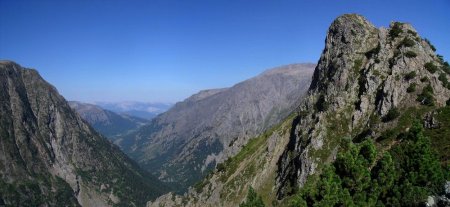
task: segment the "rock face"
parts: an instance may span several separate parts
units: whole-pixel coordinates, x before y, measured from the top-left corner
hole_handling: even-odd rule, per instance
[[[440,107],[445,105],[450,96],[449,85],[439,79],[439,75],[448,79],[448,75],[441,68],[443,60],[435,54],[429,42],[419,37],[414,28],[408,24],[396,22],[391,23],[389,28],[376,28],[363,17],[358,15],[343,15],[333,22],[328,31],[325,48],[317,65],[307,97],[299,110],[298,123],[294,125],[295,133],[285,151],[280,159],[278,171],[277,184],[279,198],[289,195],[291,189],[304,184],[309,175],[314,174],[321,163],[332,161],[339,146],[339,140],[345,137],[357,138],[359,135],[377,137],[381,136],[380,132],[396,125],[395,121],[390,122],[396,112],[423,105]],[[378,123],[381,121],[389,123]]]
[[[115,146],[96,132],[73,111],[63,97],[59,95],[56,89],[41,78],[37,71],[30,69],[24,69],[17,64],[3,60],[0,64],[0,188],[0,202],[10,206],[94,206],[133,205],[142,206],[144,202],[155,197],[164,192],[166,188],[156,179],[141,169]]]
[[[238,84],[230,88],[209,90],[202,91],[179,103],[169,110],[152,120],[151,124],[143,127],[137,132],[123,139],[120,145],[127,153],[147,169],[156,169],[157,175],[163,181],[179,184],[182,191],[199,180],[207,173],[209,169],[214,168],[216,164],[237,153],[250,138],[255,136],[277,123],[292,112],[296,107],[309,86],[314,64],[293,64],[269,70],[258,76]]]
[[[429,112],[443,106],[450,97],[449,75],[442,57],[436,55],[433,48],[428,41],[421,38],[410,24],[392,22],[389,28],[376,28],[362,16],[350,14],[338,17],[332,24],[327,33],[325,48],[315,69],[310,87],[297,112],[277,127],[268,131],[251,141],[235,156],[224,162],[214,173],[192,188],[184,196],[166,195],[160,197],[153,202],[149,202],[147,206],[236,206],[244,200],[249,186],[253,187],[267,205],[287,205],[286,197],[293,194],[295,190],[302,187],[311,175],[319,174],[324,164],[333,162],[343,140],[350,139],[356,142],[369,136],[376,140],[383,139],[387,130],[394,129],[405,133],[409,129],[407,125],[401,125],[397,117],[408,110],[419,111],[422,116],[413,118],[423,119],[432,128],[439,125]]]
[[[130,132],[130,131],[135,130],[141,126],[149,122],[148,120],[144,119],[123,114],[118,114],[114,112],[107,110],[103,109],[96,105],[84,103],[73,101],[69,101],[69,106],[73,109],[86,121],[92,126],[94,127],[94,129],[110,139],[110,140],[114,141],[117,137]]]

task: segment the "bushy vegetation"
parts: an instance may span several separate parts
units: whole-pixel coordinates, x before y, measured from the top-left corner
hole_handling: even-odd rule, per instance
[[[450,74],[450,66],[448,62],[446,61],[442,63],[443,67],[442,65],[442,70],[448,74]]]
[[[416,100],[420,102],[422,105],[433,106],[434,106],[435,99],[434,97],[434,93],[433,89],[429,83],[426,87],[424,87],[421,94],[419,94]]]
[[[419,80],[422,82],[428,82],[429,80],[429,78],[425,76],[426,77],[423,77]]]
[[[405,47],[411,47],[415,45],[415,44],[414,40],[411,39],[407,37],[406,37],[399,43],[398,48]]]
[[[399,36],[399,34],[403,32],[402,27],[401,29],[402,23],[398,22],[395,22],[393,26],[390,30],[389,33],[389,37],[393,39]]]
[[[435,149],[438,154],[439,158],[441,161],[443,166],[449,167],[448,172],[450,172],[450,139],[449,141],[450,133],[450,99],[446,101],[447,107],[443,107],[437,110],[433,116],[439,124],[440,128],[438,129],[426,129],[424,134],[430,138],[433,149]]]
[[[415,31],[411,30],[408,29],[407,33],[413,35],[413,36],[417,36],[417,33]]]
[[[407,93],[412,93],[416,91],[416,83],[412,83],[408,86],[407,91]]]
[[[446,87],[450,89],[450,85],[448,79],[447,80],[447,75],[445,73],[441,73],[438,78],[442,83],[444,87]]]
[[[426,39],[423,39],[431,48],[433,51],[436,51],[436,49],[434,45],[432,44],[431,43],[428,39],[424,38]]]
[[[383,122],[388,122],[393,120],[399,117],[400,115],[400,113],[398,109],[394,107],[395,108],[390,109],[387,114],[382,118]]]
[[[416,72],[414,71],[413,71],[409,72],[410,73],[405,74],[404,78],[406,79],[404,80],[410,80],[416,77]]]
[[[431,62],[427,62],[424,66],[426,70],[427,69],[430,73],[435,73],[438,69],[438,67]]]
[[[75,196],[73,195],[73,191],[69,185],[63,179],[47,174],[35,174],[36,179],[25,179],[11,183],[0,180],[0,206],[2,205],[1,201],[6,202],[6,206],[75,206],[79,206]]]
[[[417,121],[413,125],[408,133],[402,135],[402,141],[391,149],[386,151],[378,150],[372,140],[368,139],[359,144],[355,144],[349,141],[338,154],[335,162],[325,167],[318,179],[310,180],[305,185],[292,199],[291,206],[418,206],[430,195],[440,193],[443,189],[443,184],[449,173],[442,168],[436,156],[433,152],[428,138],[424,136],[421,124]]]
[[[258,195],[250,185],[247,196],[245,201],[240,204],[239,207],[263,207],[265,206],[262,200],[261,196]]]
[[[411,51],[407,51],[405,54],[405,56],[409,58],[413,58],[417,56],[417,54],[415,52]]]

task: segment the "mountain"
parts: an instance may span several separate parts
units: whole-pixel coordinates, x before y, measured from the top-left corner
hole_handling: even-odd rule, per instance
[[[181,192],[207,174],[216,164],[237,153],[249,139],[274,125],[295,110],[309,86],[314,66],[313,64],[293,64],[269,70],[258,76],[237,84],[230,88],[217,89],[201,91],[185,100],[176,104],[168,111],[154,118],[150,124],[142,127],[135,133],[128,135],[118,142],[122,149],[146,169],[152,170],[161,180],[172,183]]]
[[[157,115],[166,111],[173,105],[169,103],[157,103],[137,102],[133,102],[127,101],[129,102],[96,102],[95,104],[103,108],[114,112],[119,114],[132,116],[150,120],[157,116]]]
[[[86,121],[97,131],[109,138],[110,140],[115,141],[116,137],[124,134],[136,129],[142,125],[148,122],[148,120],[124,114],[118,114],[108,110],[102,109],[101,107],[91,104],[84,103],[73,101],[69,101],[69,106],[73,109]]]
[[[252,206],[246,204],[255,203],[271,206],[389,206],[450,205],[450,174],[448,169],[450,142],[450,86],[449,81],[450,65],[435,53],[435,49],[428,40],[422,39],[410,24],[394,22],[387,28],[376,28],[362,16],[348,13],[337,18],[328,29],[324,49],[316,67],[307,95],[296,112],[274,127],[251,139],[236,155],[217,165],[213,173],[195,185],[183,197],[170,193],[160,197],[153,202],[148,202],[148,206]]]
[[[18,64],[8,61],[0,61],[0,68],[0,188],[0,204],[10,206],[95,206],[130,205],[143,206],[145,201],[154,198],[168,189],[158,181],[140,168],[114,145],[95,131],[75,112],[53,86],[43,80],[36,70],[23,68]]]

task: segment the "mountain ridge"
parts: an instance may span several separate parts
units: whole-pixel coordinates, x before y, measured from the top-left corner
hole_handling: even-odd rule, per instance
[[[389,28],[376,28],[362,16],[354,14],[347,14],[338,17],[331,25],[327,33],[324,49],[315,69],[311,85],[298,110],[277,126],[254,138],[235,156],[220,164],[212,174],[192,187],[184,196],[165,194],[146,206],[237,206],[243,203],[251,186],[261,197],[262,202],[270,206],[283,206],[344,205],[338,198],[347,199],[349,205],[372,205],[359,200],[366,197],[353,198],[355,203],[351,204],[353,195],[340,193],[349,192],[342,189],[336,190],[335,176],[331,178],[329,164],[334,162],[340,151],[349,142],[369,146],[381,154],[404,147],[411,147],[410,142],[402,142],[405,136],[421,136],[408,131],[416,126],[414,120],[424,120],[424,126],[430,126],[429,119],[442,112],[444,106],[450,102],[450,86],[447,80],[449,75],[448,64],[439,56],[434,53],[433,47],[427,40],[420,38],[414,28],[410,25],[397,22],[391,24]],[[425,133],[431,136],[431,142],[435,147],[441,145],[448,146],[449,142],[440,137],[439,128],[425,128]],[[398,204],[412,202],[427,201],[422,192],[420,199],[400,200]],[[444,147],[440,151],[444,163],[447,156]],[[381,202],[392,202],[381,195],[377,194]],[[308,188],[308,193],[301,190],[307,183],[314,188]],[[448,123],[440,114],[439,122]],[[323,169],[328,170],[323,177],[319,177]],[[324,183],[324,186],[314,186],[315,183]],[[250,196],[246,199],[256,199],[254,194]],[[432,195],[427,187],[422,188]],[[433,183],[441,186],[445,183]],[[370,141],[376,143],[371,146]]]
[[[312,64],[293,64],[264,72],[260,75],[237,84],[229,88],[220,89],[204,90],[176,104],[168,111],[158,116],[148,125],[142,127],[138,132],[122,139],[122,148],[145,168],[159,170],[158,177],[167,182],[176,182],[182,184],[181,190],[192,184],[207,174],[207,170],[215,167],[216,163],[237,152],[249,138],[259,133],[264,129],[268,128],[290,113],[295,107],[304,93],[293,93],[293,91],[306,91],[312,72]]]
[[[146,200],[151,199],[168,190],[163,184],[141,169],[117,147],[100,135],[75,112],[70,107],[63,97],[59,94],[55,87],[46,82],[35,69],[24,69],[19,65],[11,61],[0,61],[0,111],[1,115],[0,120],[0,166],[0,194],[2,203],[6,205],[21,206],[38,206],[42,205],[59,206],[91,206],[134,205],[142,205]]]

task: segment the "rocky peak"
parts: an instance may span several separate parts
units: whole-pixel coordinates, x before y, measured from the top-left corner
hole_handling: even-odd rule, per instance
[[[279,196],[285,196],[289,187],[303,185],[309,175],[314,174],[323,163],[332,161],[339,147],[339,140],[344,137],[354,138],[372,126],[382,129],[390,128],[394,124],[376,123],[398,108],[405,109],[425,105],[444,106],[450,95],[448,81],[448,75],[442,68],[443,60],[436,55],[428,41],[420,37],[411,25],[398,22],[391,23],[389,28],[376,28],[364,18],[358,15],[352,14],[338,17],[329,28],[325,47],[315,70],[308,96],[301,106],[299,114],[293,126],[295,130],[286,151],[280,160],[279,165],[278,184],[280,189]],[[371,136],[376,137],[381,135],[371,131]]]
[[[373,45],[377,34],[376,32],[376,28],[363,17],[355,14],[349,14],[338,17],[331,25],[326,36],[326,43],[325,48],[321,56],[316,70],[315,70],[310,90],[313,92],[330,90],[326,88],[327,84],[334,87],[338,87],[334,90],[344,89],[345,85],[344,81],[347,79],[345,71],[341,70],[346,68],[346,63],[353,62],[348,60],[352,58],[349,54],[364,53],[364,48]],[[329,84],[327,83],[333,82],[333,84]]]
[[[248,145],[235,156],[218,166],[215,172],[193,188],[184,197],[167,194],[148,204],[152,206],[236,206],[243,202],[250,186],[254,188],[267,204],[276,206],[288,203],[285,199],[298,188],[303,186],[311,175],[319,175],[324,164],[333,162],[342,143],[351,139],[356,143],[369,137],[377,141],[383,139],[382,133],[394,129],[404,133],[411,126],[406,124],[399,126],[401,113],[417,109],[433,110],[432,105],[442,106],[450,95],[448,80],[449,67],[447,63],[434,53],[433,48],[427,40],[421,39],[411,25],[395,22],[388,28],[376,28],[364,18],[358,15],[351,14],[338,17],[331,25],[326,37],[325,48],[315,69],[314,76],[307,95],[301,103],[298,111],[275,128],[267,131]],[[425,116],[425,122],[428,127],[438,127],[439,123],[433,118],[436,114],[430,113]]]

